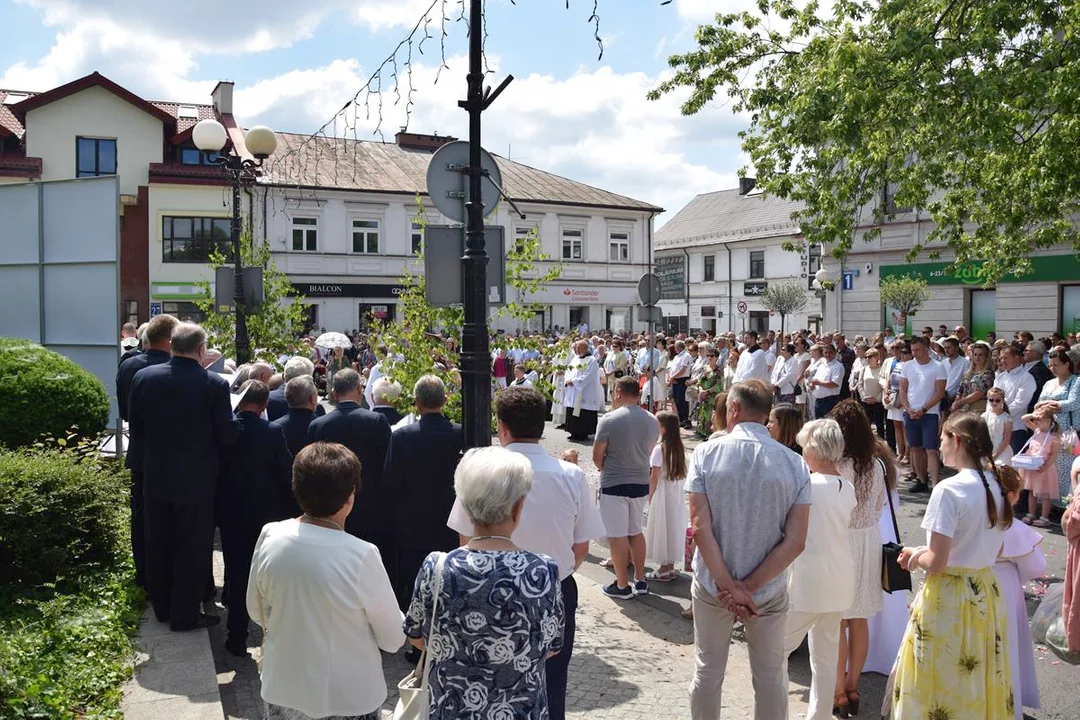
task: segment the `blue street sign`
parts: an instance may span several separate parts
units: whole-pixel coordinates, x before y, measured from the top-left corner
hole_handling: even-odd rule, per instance
[[[853,290],[854,278],[854,272],[846,271],[842,275],[842,290],[846,291],[849,290]]]
[[[150,316],[153,317],[162,314],[162,303],[158,302],[150,302]]]

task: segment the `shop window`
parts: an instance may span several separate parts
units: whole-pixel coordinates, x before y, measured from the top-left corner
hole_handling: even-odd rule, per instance
[[[1062,303],[1061,332],[1064,337],[1071,333],[1080,333],[1080,285],[1068,285],[1062,287]]]
[[[172,315],[181,321],[186,321],[198,323],[202,323],[207,317],[194,302],[166,301],[162,303],[162,312],[166,314]]]
[[[316,218],[304,217],[294,217],[292,220],[292,251],[315,252],[318,250],[318,222]]]
[[[971,336],[979,340],[985,340],[990,333],[996,331],[996,290],[970,290],[970,315],[968,321],[968,326]]]

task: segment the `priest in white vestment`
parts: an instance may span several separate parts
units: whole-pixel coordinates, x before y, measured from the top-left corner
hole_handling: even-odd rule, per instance
[[[572,440],[586,440],[595,433],[599,411],[603,409],[603,388],[600,381],[600,368],[596,359],[589,354],[588,342],[580,340],[574,344],[575,357],[570,363],[565,375],[563,400],[566,410],[566,427]]]

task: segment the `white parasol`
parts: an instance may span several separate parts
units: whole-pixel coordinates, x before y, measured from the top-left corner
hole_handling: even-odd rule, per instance
[[[316,339],[315,346],[326,349],[331,349],[339,347],[343,349],[352,347],[353,343],[346,335],[340,332],[325,332]]]

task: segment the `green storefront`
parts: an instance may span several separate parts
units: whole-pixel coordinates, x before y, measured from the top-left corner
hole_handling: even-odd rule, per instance
[[[928,286],[951,286],[962,285],[970,287],[969,300],[970,334],[977,338],[983,338],[996,327],[997,300],[994,286],[984,287],[978,273],[982,261],[972,261],[950,270],[952,263],[938,262],[880,266],[879,280],[906,275],[925,279]],[[998,283],[1049,283],[1059,286],[1060,312],[1058,326],[1063,334],[1080,331],[1080,263],[1075,255],[1032,256],[1030,272],[1021,275],[1007,274]],[[907,327],[902,330],[895,324],[899,314],[886,307],[886,321],[894,326],[894,331],[911,334],[911,319],[907,319]]]

